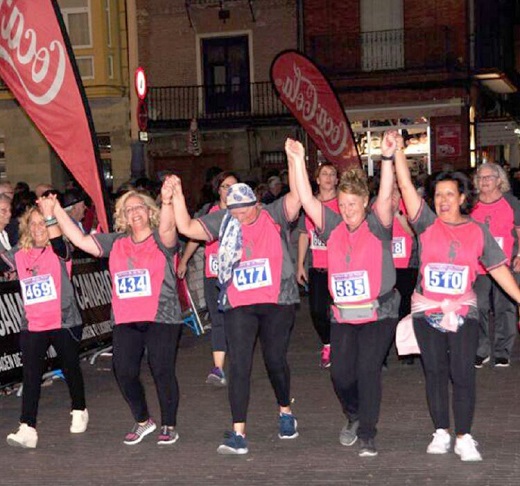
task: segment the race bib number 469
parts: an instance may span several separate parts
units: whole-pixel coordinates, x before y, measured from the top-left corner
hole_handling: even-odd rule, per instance
[[[427,291],[434,293],[439,293],[451,295],[460,295],[466,293],[469,270],[467,266],[436,263],[430,263],[425,266],[424,275],[424,286]]]
[[[357,271],[334,274],[331,275],[331,283],[333,295],[333,299],[335,303],[353,303],[369,299],[370,295],[370,288],[367,270],[360,270],[362,271]]]
[[[256,259],[241,263],[234,271],[233,278],[233,284],[237,290],[242,291],[266,287],[272,285],[272,280],[269,259]]]
[[[24,279],[20,281],[24,304],[29,305],[46,302],[57,299],[57,294],[53,278],[51,275],[40,275]]]
[[[147,269],[134,269],[121,272],[116,272],[114,280],[117,297],[123,299],[150,296],[152,295],[151,286],[151,282],[149,272]]]

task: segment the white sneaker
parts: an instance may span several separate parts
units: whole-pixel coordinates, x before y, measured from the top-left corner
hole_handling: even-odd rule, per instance
[[[24,423],[21,423],[17,432],[8,435],[6,440],[10,446],[26,448],[36,448],[38,437],[37,432],[35,428],[31,427]]]
[[[449,433],[444,429],[437,429],[433,435],[433,439],[428,446],[426,452],[429,454],[443,454],[448,453],[451,445],[451,437]]]
[[[71,412],[72,418],[70,429],[70,433],[82,433],[86,431],[89,420],[88,410],[87,409],[83,410],[74,410]]]
[[[454,451],[457,455],[459,455],[462,461],[481,461],[482,457],[476,447],[478,444],[472,437],[470,434],[466,434],[461,437],[456,439]]]

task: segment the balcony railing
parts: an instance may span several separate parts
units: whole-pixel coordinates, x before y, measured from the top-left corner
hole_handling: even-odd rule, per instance
[[[429,28],[389,30],[350,34],[346,33],[311,36],[307,39],[308,53],[313,60],[322,67],[327,74],[336,75],[378,71],[383,70],[396,70],[445,68],[452,63],[454,56],[452,50],[452,33],[447,27],[437,27]]]
[[[257,82],[244,86],[236,85],[150,87],[148,96],[149,128],[175,127],[184,128],[187,122],[195,117],[202,126],[209,126],[223,121],[236,123],[269,124],[285,121],[293,118],[277,97],[270,82]]]

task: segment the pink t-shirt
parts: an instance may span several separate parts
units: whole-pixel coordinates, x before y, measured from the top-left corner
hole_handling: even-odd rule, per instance
[[[328,261],[328,251],[327,246],[318,236],[315,225],[307,215],[301,215],[304,219],[304,230],[307,234],[309,238],[310,259],[309,264],[312,268],[326,269]],[[339,213],[338,198],[332,198],[334,199],[322,202],[323,206],[327,207],[336,213]]]
[[[70,278],[71,262],[62,262],[53,251],[51,245],[44,248],[32,248],[28,250],[18,250],[14,256],[19,278],[28,330],[35,332],[47,331],[62,328],[62,280],[63,264],[65,264],[68,275]]]

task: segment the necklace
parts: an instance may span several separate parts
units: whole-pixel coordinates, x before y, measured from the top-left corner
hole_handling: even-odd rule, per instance
[[[33,277],[34,276],[38,275],[38,273],[39,267],[35,265],[40,259],[48,247],[44,247],[38,255],[30,262],[28,262],[28,266],[26,269],[26,271],[31,273]]]

